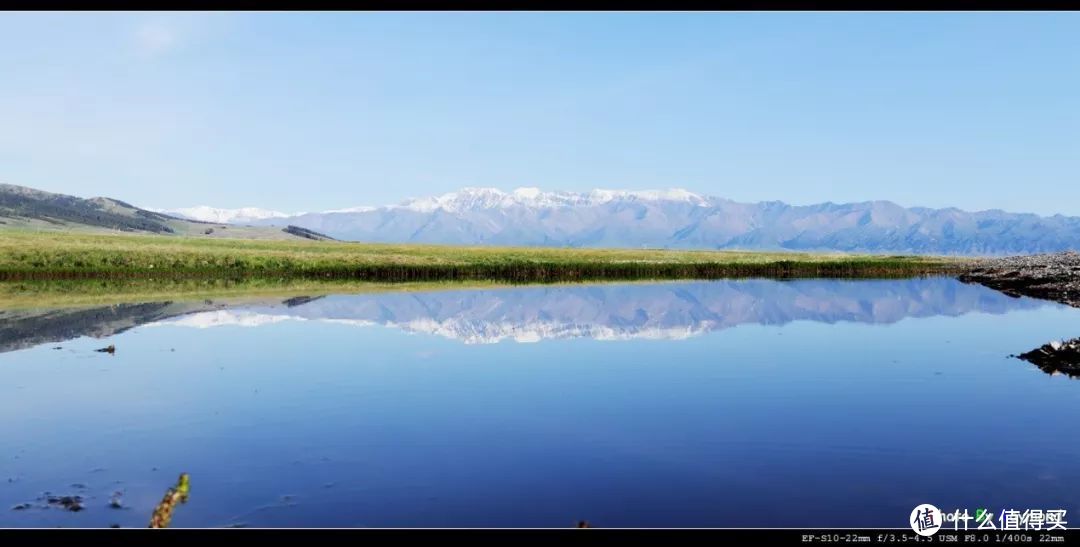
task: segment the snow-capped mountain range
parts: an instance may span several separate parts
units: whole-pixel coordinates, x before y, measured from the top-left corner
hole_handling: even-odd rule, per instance
[[[495,188],[480,188],[468,187],[459,191],[431,197],[411,198],[401,203],[382,207],[360,206],[323,211],[315,214],[348,213],[361,213],[384,209],[399,209],[420,212],[432,212],[438,210],[458,212],[474,209],[506,208],[516,206],[538,208],[592,206],[622,199],[634,199],[644,201],[669,201],[693,203],[704,206],[708,204],[708,198],[680,189],[640,191],[602,190],[598,189],[587,193],[563,192],[545,192],[533,187],[522,187],[507,193]],[[148,208],[148,210],[206,222],[244,222],[305,215],[309,213],[286,213],[253,207],[226,209],[203,205],[193,207],[173,209]]]
[[[410,199],[396,205],[355,207],[314,213],[284,213],[254,208],[228,209],[201,207],[157,211],[202,221],[275,226],[295,225],[346,240],[382,242],[600,247],[798,250],[942,254],[1015,254],[1080,249],[1080,218],[1057,215],[1049,217],[996,210],[968,212],[953,208],[905,207],[886,201],[796,206],[777,201],[742,203],[679,189],[639,191],[597,189],[590,192],[548,192],[535,188],[521,188],[508,192],[493,188],[468,188],[438,196]]]
[[[493,188],[465,188],[460,191],[433,197],[410,199],[399,205],[389,207],[420,212],[433,212],[441,210],[448,212],[463,212],[482,209],[504,209],[518,207],[541,209],[572,207],[591,207],[618,201],[663,202],[684,203],[705,206],[709,205],[709,199],[682,189],[639,191],[611,190],[596,190],[586,193],[564,192],[546,192],[534,187],[524,187],[508,192]]]

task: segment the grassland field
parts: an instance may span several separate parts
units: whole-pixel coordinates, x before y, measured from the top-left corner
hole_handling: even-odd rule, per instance
[[[8,229],[0,232],[0,281],[109,280],[173,280],[196,279],[291,281],[304,280],[344,280],[380,283],[468,281],[515,283],[651,279],[707,279],[729,277],[879,277],[884,278],[953,273],[967,263],[963,258],[776,252],[653,250],[510,247],[474,247],[408,244],[230,239],[202,239],[171,236],[122,234],[114,235]]]

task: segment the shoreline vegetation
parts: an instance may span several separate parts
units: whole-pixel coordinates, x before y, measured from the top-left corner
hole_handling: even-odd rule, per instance
[[[108,235],[11,230],[0,232],[0,281],[146,280],[213,280],[294,282],[299,280],[344,281],[376,283],[451,282],[539,283],[755,277],[786,278],[897,278],[930,275],[954,275],[961,272],[971,260],[946,257],[743,251],[709,251],[499,247],[478,247],[309,241],[283,241],[228,239],[201,239],[151,235]]]
[[[259,304],[292,297],[309,298],[337,294],[369,294],[391,292],[509,288],[522,285],[495,281],[461,281],[394,283],[383,283],[341,280],[291,280],[254,278],[241,280],[223,279],[109,279],[0,281],[0,312],[30,309],[57,308],[76,308],[165,301],[175,302],[202,301],[224,304]]]

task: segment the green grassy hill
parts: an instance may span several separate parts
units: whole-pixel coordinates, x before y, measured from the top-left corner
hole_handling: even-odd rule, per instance
[[[62,231],[99,233],[120,232],[184,236],[206,239],[231,238],[254,239],[329,239],[320,234],[300,229],[236,226],[192,221],[146,210],[116,199],[100,197],[86,199],[68,195],[52,193],[16,185],[0,184],[0,234],[7,230],[16,229],[36,231]]]

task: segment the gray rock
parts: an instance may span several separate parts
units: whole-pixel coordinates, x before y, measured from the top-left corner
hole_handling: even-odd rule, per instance
[[[1072,250],[1058,253],[1031,255],[981,260],[974,263],[968,271],[958,276],[961,281],[968,283],[977,283],[995,289],[1012,296],[1027,296],[1055,301],[1075,307],[1080,307],[1080,254]]]
[[[1071,377],[1080,377],[1080,337],[1069,340],[1051,342],[1017,357],[1036,365],[1047,374],[1064,374]]]

